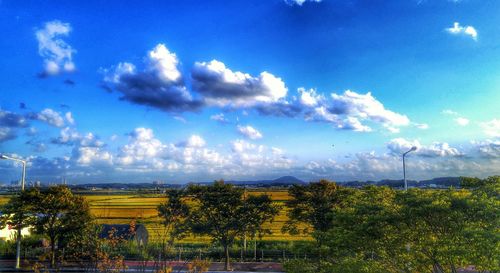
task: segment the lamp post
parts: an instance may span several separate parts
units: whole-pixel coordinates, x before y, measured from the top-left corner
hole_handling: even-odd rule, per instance
[[[403,167],[404,183],[404,190],[406,191],[408,190],[408,186],[406,178],[406,174],[405,157],[406,155],[411,152],[417,150],[417,148],[416,146],[412,146],[411,149],[404,153],[403,153],[402,157],[403,161]]]
[[[17,161],[18,162],[22,163],[23,168],[22,171],[21,187],[21,191],[24,191],[25,186],[26,166],[26,161],[21,159],[15,158],[0,154],[0,159]],[[16,257],[16,269],[20,269],[20,264],[21,244],[21,237],[22,227],[18,226],[17,232]]]

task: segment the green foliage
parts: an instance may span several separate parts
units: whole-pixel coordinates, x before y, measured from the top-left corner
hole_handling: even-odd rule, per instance
[[[190,214],[190,209],[185,200],[185,195],[184,190],[171,189],[166,192],[167,199],[166,202],[159,205],[157,209],[158,210],[158,214],[162,219],[161,223],[163,227],[163,230],[161,236],[162,250],[173,246],[175,240],[181,239],[186,236],[186,233],[188,229],[187,220]]]
[[[338,188],[336,192],[343,192],[341,201],[327,210],[323,206],[322,211],[327,215],[320,218],[310,217],[315,215],[314,202],[308,201],[312,198],[304,189],[301,194],[294,193],[300,199],[292,202],[302,218],[294,218],[309,221],[310,226],[315,226],[319,218],[329,227],[322,231],[322,245],[326,256],[318,261],[297,261],[305,263],[304,268],[311,268],[312,272],[455,272],[472,264],[479,270],[500,271],[500,190],[500,177],[496,176],[485,179],[463,179],[462,186],[468,189],[428,190],[414,189],[404,192],[385,187],[370,187],[347,191]],[[301,267],[292,263],[287,267],[290,272]]]
[[[88,205],[82,197],[73,195],[69,188],[62,186],[55,186],[42,191],[36,188],[29,189],[10,199],[9,201],[2,209],[5,214],[2,217],[2,225],[7,224],[16,227],[22,227],[33,226],[35,232],[45,236],[49,239],[51,250],[50,260],[52,268],[55,266],[56,258],[56,249],[63,249],[67,247],[70,242],[80,242],[86,235],[86,231],[90,225],[92,219]]]
[[[33,222],[34,218],[33,211],[34,213],[34,205],[37,203],[30,201],[36,199],[39,193],[36,189],[31,189],[23,191],[9,199],[7,203],[3,205],[1,209],[2,213],[0,216],[0,228],[3,228],[7,225],[14,229],[29,227],[32,222]]]
[[[330,229],[333,219],[331,212],[336,209],[341,208],[348,202],[352,191],[351,189],[339,187],[336,183],[330,182],[326,180],[322,180],[316,183],[311,183],[307,185],[294,185],[289,190],[289,195],[293,198],[285,203],[289,209],[287,214],[289,219],[283,227],[282,232],[287,232],[293,235],[301,233],[306,234],[312,234],[321,248],[321,246],[326,232]]]
[[[278,213],[278,208],[273,205],[271,199],[266,196],[260,196],[243,198],[243,189],[238,188],[231,184],[226,184],[222,181],[217,181],[213,184],[208,186],[189,186],[188,193],[194,203],[191,214],[189,218],[189,225],[193,234],[207,235],[212,237],[213,241],[223,246],[225,254],[225,269],[229,270],[229,247],[234,244],[236,238],[242,235],[246,232],[259,232],[266,231],[261,227],[264,222],[272,220],[274,216]]]

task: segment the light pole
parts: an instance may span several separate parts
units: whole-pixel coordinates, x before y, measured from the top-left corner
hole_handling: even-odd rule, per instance
[[[0,154],[0,159],[17,161],[18,162],[22,163],[23,168],[22,171],[21,187],[21,191],[24,191],[25,186],[26,166],[26,161],[21,159],[15,158]],[[17,235],[16,256],[16,269],[20,269],[20,264],[21,244],[21,240],[22,234],[21,236],[22,229],[21,225],[19,225],[17,231]]]
[[[405,160],[405,156],[409,153],[418,149],[416,148],[418,147],[414,146],[413,147],[402,155],[403,161],[403,166],[404,182],[404,190],[406,191],[408,190],[408,186],[406,178],[406,173]]]

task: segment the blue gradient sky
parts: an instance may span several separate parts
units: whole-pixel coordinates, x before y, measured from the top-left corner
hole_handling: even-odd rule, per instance
[[[323,178],[342,180],[397,178],[401,177],[400,154],[413,145],[419,148],[410,161],[410,178],[417,179],[444,176],[469,175],[485,176],[500,173],[500,98],[498,73],[500,66],[500,2],[491,0],[433,1],[399,0],[308,1],[301,3],[279,0],[247,1],[144,1],[124,4],[120,1],[4,1],[0,2],[0,112],[0,152],[30,160],[29,179],[49,181],[65,177],[72,182],[145,182],[162,179],[169,182],[206,181],[218,178],[233,179],[259,179],[291,174],[308,181]],[[65,28],[66,33],[53,36],[52,40],[60,39],[72,53],[58,64],[70,62],[75,68],[51,71],[44,65],[53,58],[42,52],[37,32],[46,30],[49,24]],[[147,56],[160,44],[175,58],[179,80],[160,81]],[[173,110],[162,105],[171,98],[178,104],[173,87],[178,88],[201,106],[195,109]],[[229,84],[227,78],[218,78],[209,63],[215,59],[231,73],[246,73],[247,81],[242,84]],[[0,183],[17,179],[18,171],[12,163],[0,162]],[[264,115],[259,109],[294,105],[300,113],[285,117],[272,111]],[[264,70],[285,85],[286,95],[276,95],[279,88],[258,79]],[[314,89],[319,99],[315,105],[305,105],[299,88]],[[120,74],[116,67],[125,62],[135,65],[133,74]],[[145,93],[154,94],[160,90],[144,86],[155,86],[167,92],[144,104]],[[73,139],[61,141],[62,130],[73,133]],[[210,117],[222,113],[227,121],[219,122]],[[62,124],[48,119],[62,117]],[[74,122],[63,117],[70,112]],[[318,114],[322,106],[329,114]],[[109,81],[109,75],[117,77],[118,81]],[[361,96],[361,100],[352,101],[352,96]]]

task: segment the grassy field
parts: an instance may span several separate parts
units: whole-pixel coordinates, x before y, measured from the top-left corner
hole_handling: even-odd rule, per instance
[[[96,217],[97,222],[103,224],[127,224],[134,220],[138,223],[145,225],[149,232],[150,238],[154,241],[160,236],[161,232],[160,220],[157,215],[156,207],[167,199],[162,194],[115,194],[97,193],[95,194],[85,194],[83,195],[89,202],[92,214]],[[278,204],[282,205],[282,209],[272,224],[266,224],[272,231],[272,235],[266,235],[262,240],[269,241],[274,241],[307,240],[311,238],[304,236],[292,236],[281,233],[281,229],[287,218],[284,202],[290,198],[286,190],[259,191],[254,191],[248,191],[249,195],[267,194]],[[188,236],[181,242],[188,243],[208,242],[209,238]],[[0,196],[0,205],[8,201],[9,196]]]

